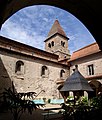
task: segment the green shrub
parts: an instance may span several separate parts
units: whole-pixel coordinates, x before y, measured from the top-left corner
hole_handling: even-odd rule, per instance
[[[1,98],[0,105],[0,112],[3,110],[10,110],[13,116],[13,120],[20,120],[22,113],[26,111],[27,109],[28,113],[32,114],[32,111],[37,108],[37,106],[34,102],[30,100],[26,100],[25,97],[25,96],[30,97],[32,97],[32,95],[35,95],[35,92],[20,93],[18,93],[15,91],[13,85],[12,88],[7,89],[6,88],[4,92],[0,94],[0,100]]]
[[[61,111],[64,117],[64,120],[97,120],[99,118],[101,120],[102,118],[102,96],[96,96],[98,97],[94,97],[91,101],[91,106],[88,106],[88,101],[87,97],[82,97],[78,100],[78,104],[77,105],[63,104],[62,105],[63,111]]]

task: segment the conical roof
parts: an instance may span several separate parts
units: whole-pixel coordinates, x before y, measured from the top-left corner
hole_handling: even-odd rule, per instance
[[[60,91],[93,91],[93,90],[88,83],[87,79],[84,78],[80,72],[76,69],[72,75],[68,78],[66,80],[63,87],[62,87]]]
[[[47,38],[48,36],[48,38],[57,33],[60,33],[58,34],[65,36],[63,37],[67,37],[65,33],[58,20],[55,20],[54,24],[52,26],[51,30],[49,32]]]

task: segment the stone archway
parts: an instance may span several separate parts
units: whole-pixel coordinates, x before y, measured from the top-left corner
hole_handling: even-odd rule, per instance
[[[60,86],[59,84],[57,88],[59,93],[59,98],[62,97],[63,97],[63,93],[60,92],[60,90],[63,86],[61,83]]]
[[[89,83],[91,87],[94,91],[90,93],[89,94],[89,98],[90,96],[93,97],[97,96],[101,91],[102,93],[102,84],[97,80],[93,80],[90,82]]]
[[[1,0],[0,3],[0,25],[1,27],[3,23],[11,16],[16,12],[21,9],[28,6],[37,5],[49,5],[61,8],[69,12],[78,18],[88,29],[92,34],[99,46],[102,51],[102,43],[101,41],[102,37],[101,32],[102,34],[102,24],[101,20],[102,22],[101,12],[102,10],[100,10],[101,8],[100,3],[101,5],[101,0],[99,1],[93,1],[95,2],[87,0],[86,1],[82,0],[52,0],[54,1],[50,0],[51,1],[47,0],[29,0],[31,1],[27,0]]]

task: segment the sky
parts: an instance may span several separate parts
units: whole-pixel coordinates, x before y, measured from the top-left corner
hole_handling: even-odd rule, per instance
[[[70,13],[62,9],[56,7],[44,5],[34,5],[36,6],[32,6],[24,8],[20,10],[10,17],[3,25],[0,32],[0,35],[11,39],[40,49],[44,50],[45,46],[44,40],[47,38],[48,33],[50,30],[55,20],[58,19],[59,22],[66,34],[69,39],[68,44],[68,49],[70,50],[70,54],[71,54],[75,51],[81,48],[94,42],[95,42],[95,40],[91,34],[85,26],[74,16]]]

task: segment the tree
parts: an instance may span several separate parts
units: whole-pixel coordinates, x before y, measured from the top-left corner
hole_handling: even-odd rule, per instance
[[[28,99],[27,101],[25,98],[25,96],[33,98],[36,94],[35,92],[20,93],[18,93],[14,90],[14,86],[12,84],[12,88],[6,89],[5,90],[2,94],[1,92],[0,99],[0,109],[1,109],[0,111],[9,110],[10,110],[13,115],[13,120],[20,120],[22,113],[26,111],[27,109],[29,113],[32,114],[32,111],[38,107],[40,105],[37,105],[32,101]]]

